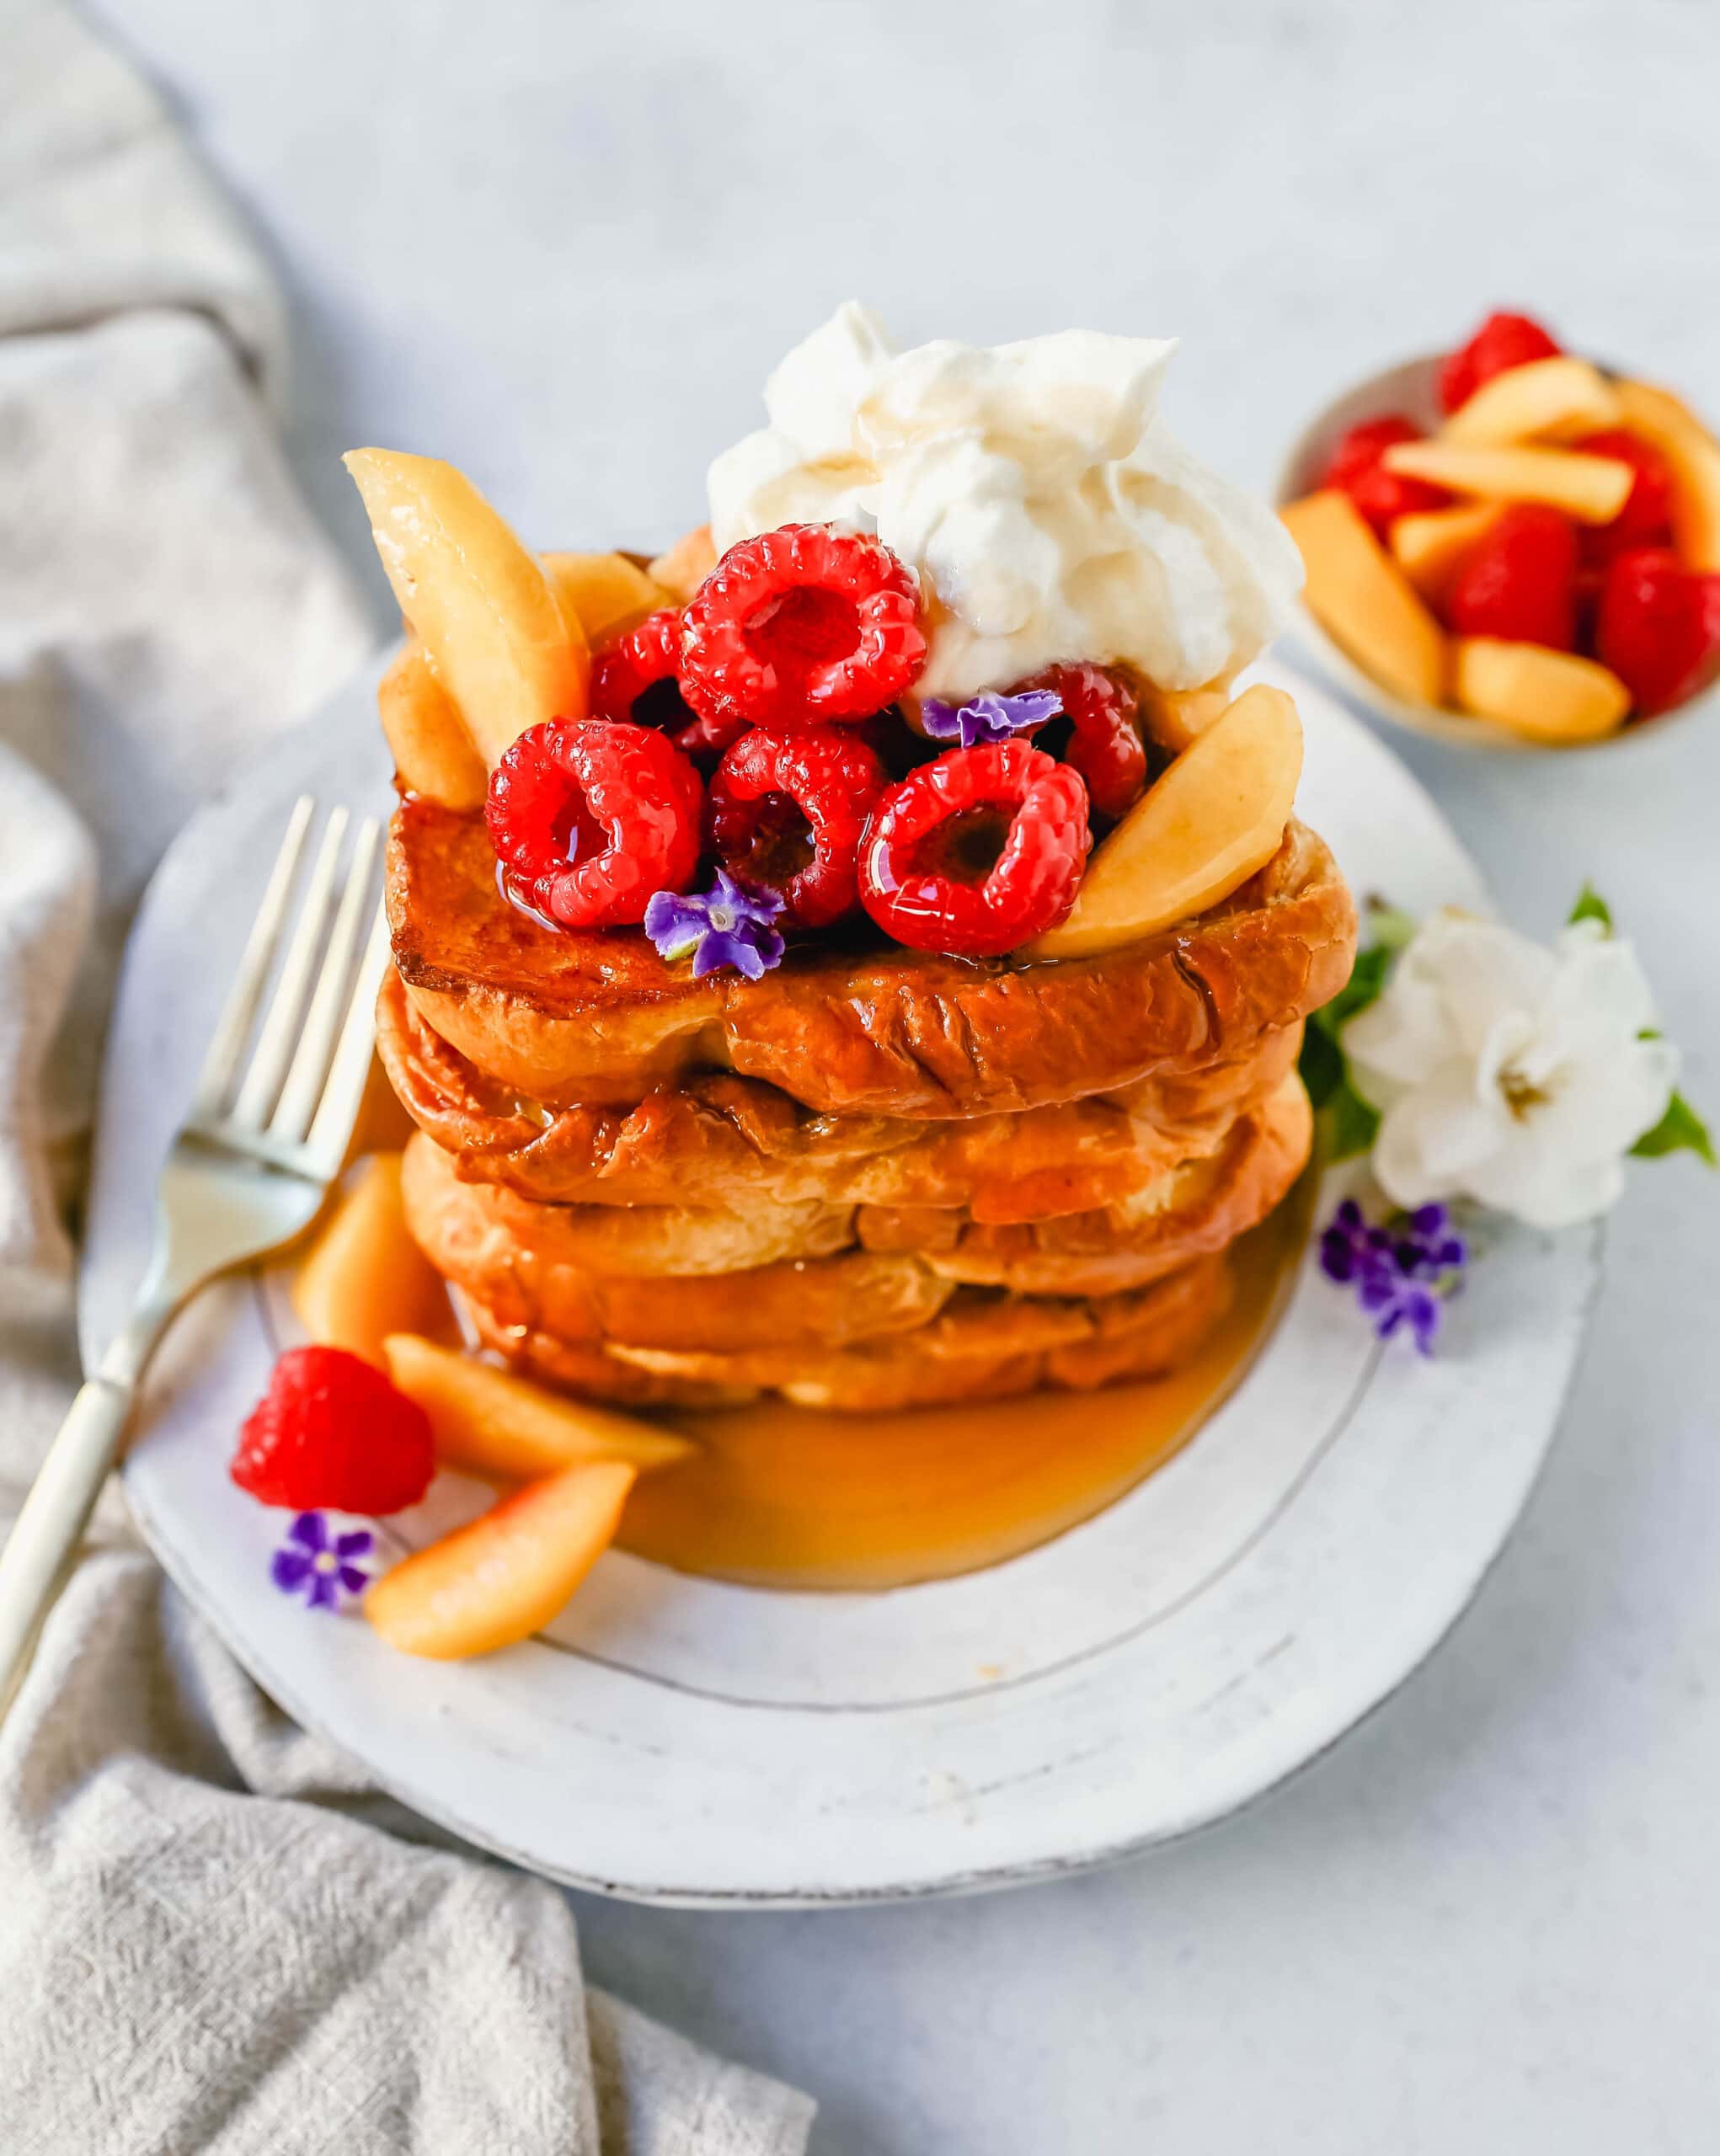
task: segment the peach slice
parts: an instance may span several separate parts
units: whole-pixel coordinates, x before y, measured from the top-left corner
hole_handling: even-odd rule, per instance
[[[445,1283],[407,1230],[399,1153],[371,1155],[312,1245],[292,1288],[293,1306],[314,1342],[345,1349],[381,1366],[385,1364],[384,1342],[392,1335],[409,1331],[453,1338],[455,1329]]]
[[[1580,521],[1600,525],[1610,522],[1619,514],[1635,480],[1633,467],[1622,461],[1578,451],[1531,446],[1495,446],[1437,440],[1398,443],[1386,450],[1382,461],[1387,470],[1429,482],[1461,494],[1498,500],[1542,503],[1560,510]]]
[[[1435,606],[1443,601],[1471,552],[1499,516],[1504,504],[1485,502],[1429,512],[1413,512],[1396,517],[1390,526],[1389,546],[1394,558],[1423,598]]]
[[[385,674],[378,689],[379,713],[400,780],[409,792],[458,811],[472,811],[484,804],[488,772],[456,707],[427,664],[421,648],[414,639],[401,651]]]
[[[683,536],[674,546],[649,563],[647,572],[654,582],[666,590],[677,603],[686,604],[716,565],[717,555],[708,526],[702,526]]]
[[[1278,688],[1258,684],[1242,693],[1158,778],[1095,851],[1067,920],[1023,947],[1022,957],[1034,960],[1085,956],[1126,944],[1215,905],[1272,858],[1281,845],[1301,774],[1303,745],[1301,723],[1291,697]]]
[[[438,1460],[482,1477],[526,1481],[570,1465],[600,1460],[620,1461],[642,1470],[670,1464],[697,1451],[692,1442],[604,1408],[552,1394],[421,1337],[401,1331],[384,1342],[387,1367],[396,1385],[424,1408],[430,1420]]]
[[[622,553],[546,552],[539,559],[565,620],[569,618],[594,651],[614,638],[623,635],[650,613],[673,602],[670,594],[654,582],[644,570]]]
[[[1630,708],[1631,695],[1623,680],[1597,662],[1571,654],[1525,643],[1479,638],[1457,641],[1454,675],[1456,698],[1463,710],[1493,720],[1532,740],[1560,745],[1598,739],[1618,729]]]
[[[1509,445],[1536,439],[1570,439],[1616,426],[1621,422],[1618,399],[1608,381],[1588,360],[1562,354],[1508,369],[1488,381],[1445,423],[1440,437],[1449,442],[1475,445]]]
[[[1686,567],[1703,574],[1720,571],[1720,445],[1688,407],[1669,392],[1640,382],[1622,380],[1616,385],[1622,424],[1659,450],[1671,471],[1674,494],[1673,521],[1677,549]]]
[[[1151,739],[1173,755],[1180,755],[1223,713],[1233,699],[1229,680],[1220,680],[1191,691],[1167,691],[1140,680],[1135,682],[1142,723]]]
[[[1288,506],[1281,516],[1303,555],[1307,605],[1332,636],[1369,675],[1393,693],[1415,704],[1437,705],[1444,691],[1445,647],[1442,629],[1396,563],[1380,544],[1346,493],[1327,488]]]
[[[566,623],[541,567],[495,510],[461,472],[441,461],[373,449],[350,452],[345,461],[363,497],[378,552],[406,619],[422,644],[426,661],[462,716],[473,744],[492,770],[514,739],[531,725],[556,718],[581,718],[588,708],[590,652],[578,623]]]
[[[389,1645],[409,1654],[445,1661],[476,1656],[529,1638],[564,1608],[613,1538],[636,1473],[632,1465],[613,1461],[577,1464],[520,1490],[467,1526],[407,1558],[368,1590],[362,1608],[373,1627]]]

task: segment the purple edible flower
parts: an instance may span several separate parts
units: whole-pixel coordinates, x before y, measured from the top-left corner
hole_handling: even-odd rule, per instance
[[[1375,1320],[1376,1334],[1384,1340],[1407,1326],[1422,1354],[1430,1353],[1442,1320],[1445,1299],[1457,1290],[1468,1252],[1463,1240],[1452,1232],[1446,1208],[1435,1203],[1391,1216],[1382,1225],[1370,1224],[1356,1200],[1344,1199],[1321,1236],[1320,1263],[1330,1280],[1354,1289],[1361,1308]]]
[[[643,921],[645,931],[664,958],[673,963],[692,954],[692,976],[697,980],[723,967],[730,967],[752,980],[779,964],[784,952],[784,938],[772,925],[783,910],[782,895],[767,888],[741,883],[718,867],[712,889],[706,893],[684,895],[660,890],[650,899]]]
[[[1056,691],[1029,690],[1007,695],[985,691],[959,707],[937,699],[927,699],[921,707],[921,718],[927,737],[936,741],[958,742],[963,749],[998,742],[1043,725],[1063,710]]]
[[[270,1569],[273,1582],[281,1592],[296,1594],[308,1588],[307,1600],[308,1608],[336,1609],[343,1594],[359,1595],[369,1583],[369,1572],[356,1561],[371,1551],[375,1540],[370,1530],[356,1529],[330,1537],[327,1521],[323,1513],[312,1511],[300,1513],[287,1529],[287,1543],[273,1554]]]

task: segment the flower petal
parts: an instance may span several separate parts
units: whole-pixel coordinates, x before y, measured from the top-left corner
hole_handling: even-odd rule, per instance
[[[312,1554],[319,1554],[327,1547],[328,1539],[327,1522],[321,1512],[307,1511],[296,1516],[287,1530],[289,1539]]]
[[[270,1577],[276,1588],[286,1593],[296,1592],[312,1574],[313,1562],[311,1556],[292,1549],[281,1548],[273,1553],[270,1566]]]

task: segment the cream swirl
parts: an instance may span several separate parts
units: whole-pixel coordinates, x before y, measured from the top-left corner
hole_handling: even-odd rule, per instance
[[[1172,342],[1071,331],[986,350],[942,340],[897,354],[876,316],[850,301],[785,358],[766,385],[767,425],[718,456],[708,473],[713,535],[718,548],[788,522],[825,522],[875,533],[918,574],[927,597],[931,649],[920,692],[955,701],[1018,681],[1054,663],[1079,659],[1129,664],[1165,689],[1190,689],[1236,672],[1274,635],[1302,576],[1295,546],[1269,510],[1189,456],[1156,414]]]

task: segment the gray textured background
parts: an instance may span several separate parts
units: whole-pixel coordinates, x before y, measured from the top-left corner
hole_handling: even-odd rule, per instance
[[[1167,409],[1203,456],[1258,484],[1311,405],[1378,360],[1451,341],[1490,303],[1530,306],[1580,347],[1639,362],[1720,408],[1720,11],[1691,3],[1449,0],[1442,6],[763,0],[623,6],[550,0],[103,0],[101,16],[169,93],[273,249],[300,312],[291,446],[307,491],[382,591],[337,451],[372,440],[453,457],[542,545],[652,544],[698,518],[708,456],[756,421],[758,385],[783,348],[851,291],[879,307],[899,336],[999,339],[1071,325],[1184,336]],[[802,1917],[665,1914],[581,1904],[592,1973],[690,2031],[819,2094],[818,2156],[1391,2156],[1707,2151],[1717,2143],[1719,1990],[1720,1346],[1711,1313],[1720,1187],[1682,1164],[1645,1171],[1613,1226],[1610,1286],[1569,1422],[1520,1536],[1450,1643],[1384,1712],[1287,1793],[1194,1844],[1107,1876],[986,1902]],[[1506,764],[1409,750],[1522,924],[1549,930],[1586,873],[1646,948],[1696,1093],[1720,1110],[1713,879],[1720,727],[1621,757]]]

